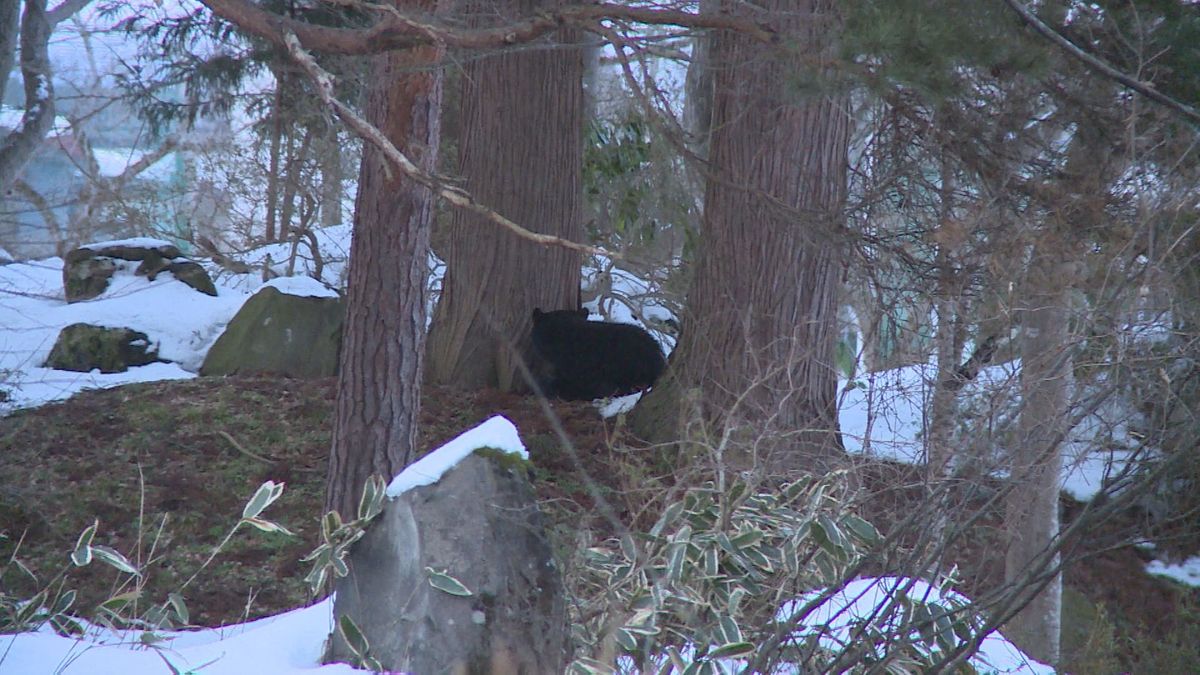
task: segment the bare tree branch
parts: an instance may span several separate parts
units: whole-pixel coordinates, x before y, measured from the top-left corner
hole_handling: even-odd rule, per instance
[[[64,0],[58,6],[51,9],[46,12],[46,20],[52,28],[62,21],[68,18],[88,5],[93,0]]]
[[[285,33],[283,40],[289,54],[302,68],[314,83],[319,96],[351,130],[380,150],[391,165],[410,178],[456,206],[472,211],[523,238],[538,244],[559,246],[589,254],[620,258],[619,254],[600,248],[530,231],[477,201],[467,191],[448,185],[437,177],[423,171],[388,140],[384,134],[333,95],[334,88],[332,76],[321,68],[303,48],[297,36],[292,33]]]
[[[1072,56],[1099,73],[1153,100],[1186,116],[1194,122],[1200,122],[1200,111],[1158,91],[1152,84],[1141,82],[1117,69],[1101,59],[1081,49],[1043,21],[1017,0],[1004,0],[1028,25]]]
[[[294,33],[305,49],[325,53],[346,55],[375,53],[436,43],[459,48],[504,48],[528,43],[567,24],[593,24],[598,21],[612,19],[655,25],[668,25],[692,28],[723,28],[743,33],[758,41],[774,44],[781,42],[781,36],[768,25],[727,15],[699,14],[675,10],[651,9],[604,3],[577,5],[546,12],[501,26],[481,29],[463,29],[429,17],[401,12],[393,7],[370,6],[384,14],[377,23],[367,29],[343,29],[313,25],[266,11],[246,0],[202,0],[216,15],[237,25],[244,31],[282,47],[285,33]]]

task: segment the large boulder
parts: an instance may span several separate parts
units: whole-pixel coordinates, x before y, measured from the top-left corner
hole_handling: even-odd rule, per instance
[[[111,278],[117,271],[131,269],[137,276],[144,276],[152,281],[163,271],[169,272],[178,280],[198,291],[215,297],[217,292],[211,278],[199,264],[181,257],[179,249],[168,242],[145,238],[88,244],[69,252],[64,259],[63,278],[66,298],[69,303],[96,298],[108,288]]]
[[[160,361],[156,350],[145,333],[126,328],[111,328],[76,322],[63,328],[44,366],[53,369],[81,372],[89,372],[97,368],[103,373],[125,372],[130,368]]]
[[[564,672],[568,660],[565,611],[560,581],[533,492],[519,458],[484,449],[462,460],[432,485],[410,489],[388,503],[349,555],[350,574],[336,581],[336,615],[350,617],[369,641],[370,653],[390,672],[509,675]],[[349,648],[336,633],[331,646],[333,661],[353,661]]]
[[[312,297],[280,292],[277,288],[269,286],[260,290],[245,303],[210,349],[200,370],[200,375],[246,375],[267,373],[299,378],[327,377],[337,373],[339,347],[345,311],[344,304],[338,297]]]

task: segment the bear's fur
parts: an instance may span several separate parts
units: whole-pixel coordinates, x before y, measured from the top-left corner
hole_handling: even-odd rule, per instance
[[[587,309],[548,311],[534,309],[533,314],[532,343],[537,356],[546,363],[548,374],[539,383],[546,395],[571,400],[591,400],[604,397],[629,394],[650,387],[665,369],[666,363],[658,343],[642,328],[627,324],[588,321]]]

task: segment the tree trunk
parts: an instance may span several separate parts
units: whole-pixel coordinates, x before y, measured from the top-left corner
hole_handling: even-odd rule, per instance
[[[282,137],[284,133],[283,128],[283,88],[285,84],[285,77],[281,68],[272,68],[276,81],[276,90],[272,101],[269,153],[269,161],[265,199],[266,199],[266,220],[264,238],[265,242],[274,242],[277,238],[277,224],[281,177],[280,166]]]
[[[559,43],[541,43],[469,61],[462,78],[459,150],[459,167],[467,189],[480,201],[533,231],[582,242],[582,56],[579,48],[559,34]],[[577,252],[529,243],[463,209],[452,213],[444,248],[447,269],[429,340],[430,375],[435,381],[467,388],[497,387],[503,390],[527,390],[517,359],[528,359],[532,309],[576,308],[579,302],[580,258]],[[535,10],[558,5],[557,1],[513,0],[497,4],[512,16],[526,16]],[[471,24],[482,25],[484,15],[494,22],[497,5],[475,6]]]
[[[839,26],[832,1],[810,0],[798,3],[771,0],[752,13],[745,4],[725,2],[721,9],[763,22],[799,39],[782,52],[730,31],[713,31],[711,60],[715,73],[710,159],[700,249],[684,315],[682,334],[665,383],[654,389],[632,420],[638,433],[657,438],[656,430],[669,428],[681,395],[698,391],[704,419],[748,429],[756,439],[777,438],[783,450],[771,463],[792,468],[820,466],[842,450],[837,421],[835,354],[838,300],[843,254],[839,240],[846,189],[849,119],[846,95],[824,90],[821,74],[798,75],[798,55],[816,61],[833,57]]]
[[[1046,235],[1036,246],[1028,275],[1023,307],[1021,347],[1022,365],[1020,377],[1023,400],[1019,422],[1019,441],[1015,444],[1011,474],[1014,486],[1007,499],[1006,524],[1009,540],[1006,558],[1006,581],[1019,580],[1039,555],[1043,554],[1059,531],[1059,501],[1061,462],[1060,438],[1067,413],[1067,390],[1070,360],[1067,356],[1067,295],[1070,275],[1064,272],[1062,244],[1055,238]],[[1050,664],[1057,663],[1059,653],[1062,577],[1057,573],[1044,589],[1008,623],[1005,634],[1032,657]]]
[[[343,190],[342,182],[343,174],[338,129],[335,124],[326,124],[320,143],[319,163],[321,174],[320,220],[321,227],[329,227],[343,223],[341,207]]]
[[[26,0],[20,30],[20,65],[23,77],[25,104],[25,113],[18,128],[0,139],[0,194],[6,191],[21,172],[53,126],[55,115],[55,99],[48,50],[51,28],[46,16],[45,0]]]
[[[15,63],[17,42],[19,31],[19,20],[21,5],[20,0],[0,0],[0,104],[3,100],[10,73]]]
[[[361,166],[349,270],[347,312],[342,344],[326,506],[353,519],[363,484],[372,473],[391,478],[412,460],[416,433],[426,320],[429,235],[433,201],[432,192],[386,167],[383,154],[366,143]],[[425,171],[433,171],[438,147],[441,96],[440,47],[426,47],[374,56],[364,116]]]

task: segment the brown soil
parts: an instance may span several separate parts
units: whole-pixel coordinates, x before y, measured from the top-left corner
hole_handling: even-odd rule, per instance
[[[318,521],[323,501],[334,391],[333,380],[287,380],[260,378],[201,378],[196,380],[150,383],[81,393],[68,400],[0,418],[0,533],[0,588],[21,598],[71,572],[64,586],[80,590],[75,610],[86,615],[103,599],[138,586],[101,563],[73,570],[68,557],[80,532],[98,519],[96,542],[118,549],[144,571],[138,601],[142,610],[184,585],[239,518],[245,502],[264,480],[286,481],[285,495],[262,515],[296,532],[297,537],[240,529],[212,564],[183,589],[195,625],[219,625],[274,613],[309,601],[303,580],[308,568],[298,560],[316,545]],[[626,442],[618,425],[601,419],[592,405],[555,402],[548,407],[535,398],[490,391],[468,392],[430,386],[423,397],[421,448],[431,449],[497,413],[515,422],[531,454],[537,490],[552,523],[569,536],[612,531],[604,512],[624,522],[648,523],[672,482],[669,454]],[[1153,638],[1175,629],[1179,592],[1165,581],[1144,574],[1144,562],[1131,547],[1096,553],[1067,572],[1067,582],[1134,631]],[[913,468],[881,464],[869,470],[872,499],[863,514],[884,532],[920,494]],[[999,517],[984,521],[955,553],[969,592],[996,584],[1003,573],[1003,552],[996,546]],[[14,553],[38,577],[34,580],[8,561]],[[561,442],[560,428],[571,444]]]

